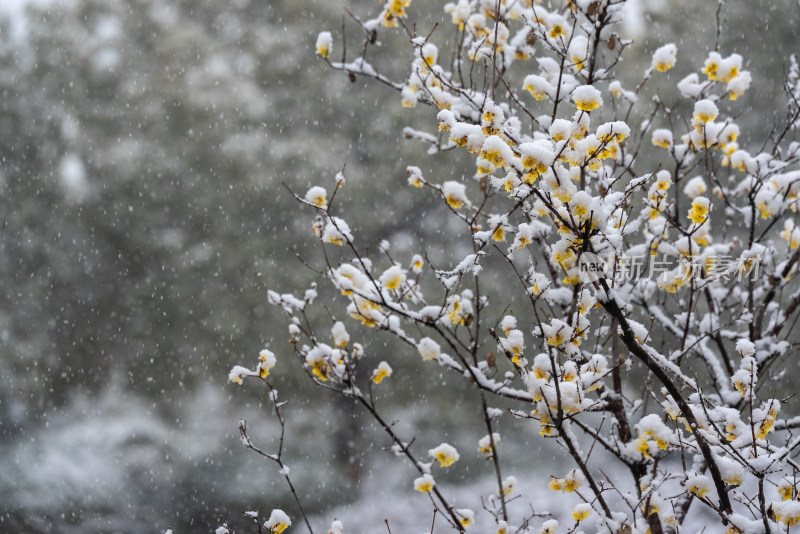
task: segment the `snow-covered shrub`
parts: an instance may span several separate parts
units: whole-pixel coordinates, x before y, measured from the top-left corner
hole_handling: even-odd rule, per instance
[[[333,69],[379,81],[396,90],[401,106],[426,109],[427,121],[403,133],[425,145],[434,165],[440,152],[463,151],[475,162],[461,181],[439,180],[408,164],[408,184],[441,199],[441,208],[462,225],[469,252],[450,265],[434,265],[424,241],[407,257],[394,257],[385,244],[371,257],[335,198],[344,176],[291,195],[310,214],[308,225],[326,251],[318,275],[342,294],[338,300],[316,304],[316,287],[299,296],[270,292],[269,301],[287,312],[291,350],[316,384],[355,400],[376,420],[415,473],[407,488],[430,497],[419,501],[420,510],[430,505],[456,532],[491,523],[495,532],[555,532],[556,528],[616,533],[680,531],[692,508],[704,508],[713,532],[771,532],[800,523],[794,456],[800,441],[792,435],[800,420],[780,417],[786,399],[775,398],[775,378],[787,380],[787,357],[796,345],[792,334],[800,303],[794,277],[800,255],[800,232],[796,224],[800,195],[800,145],[794,139],[798,122],[798,70],[794,59],[787,83],[790,101],[785,122],[766,140],[750,138],[737,123],[739,99],[753,81],[740,54],[711,51],[701,65],[681,64],[681,47],[671,42],[658,48],[630,86],[636,72],[618,73],[628,42],[614,30],[622,20],[624,0],[571,0],[549,3],[506,0],[460,0],[443,5],[449,28],[411,19],[411,0],[386,0],[371,19],[353,17],[365,31],[363,45],[347,47],[325,30],[316,41],[317,54]],[[420,381],[430,367],[467,380],[481,401],[475,446],[494,467],[496,484],[465,509],[435,480],[442,469],[458,469],[459,451],[447,442],[429,450],[400,433],[376,403],[374,392],[397,377],[390,363],[366,353],[347,320],[398,338],[408,350],[385,358],[417,358]],[[532,513],[525,495],[514,492],[517,479],[505,470],[498,417],[517,417],[568,452],[574,467],[565,475],[542,480],[572,512]],[[387,30],[407,33],[412,58],[406,79],[393,80],[367,61],[367,52]],[[259,379],[267,382],[278,418],[283,421],[269,374],[276,360],[269,351],[251,366],[232,368],[230,380]],[[640,97],[675,69],[687,74],[677,83],[676,102]],[[478,282],[496,268],[525,307],[504,306],[508,294]],[[277,463],[289,481],[280,453],[261,452],[240,424],[244,443]],[[327,306],[334,327],[314,323],[306,311]],[[292,523],[281,515],[263,526],[277,533]],[[498,397],[516,405],[505,412],[490,406]],[[280,366],[290,349],[275,348]]]

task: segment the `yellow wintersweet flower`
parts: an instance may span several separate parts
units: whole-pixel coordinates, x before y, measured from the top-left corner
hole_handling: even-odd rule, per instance
[[[554,435],[555,431],[554,426],[550,425],[541,425],[540,434],[542,436],[550,436]]]
[[[463,31],[466,23],[469,18],[471,11],[469,5],[460,3],[457,4],[453,3],[445,5],[445,11],[450,14],[452,23],[458,26],[458,31]]]
[[[724,83],[728,83],[739,76],[742,63],[742,57],[738,54],[733,54],[720,62],[717,72],[718,80]]]
[[[322,237],[323,241],[329,243],[340,246],[342,246],[344,242],[344,237],[336,228],[331,225],[326,226],[326,227]]]
[[[671,187],[672,181],[669,172],[663,171],[665,172],[659,172],[657,176],[657,183],[656,181],[658,191],[667,191]]]
[[[657,129],[653,132],[651,141],[653,145],[668,149],[672,146],[673,142],[673,136],[671,131],[667,129]]]
[[[636,450],[642,454],[643,456],[648,458],[651,457],[650,452],[650,443],[646,434],[640,434],[637,439],[636,444]]]
[[[588,518],[591,512],[591,506],[586,503],[582,503],[575,506],[572,515],[574,520],[578,522],[582,521]]]
[[[688,217],[694,224],[701,224],[707,220],[710,206],[708,198],[702,197],[698,197],[693,200],[691,209],[689,210]]]
[[[759,210],[762,219],[766,219],[773,215],[774,211],[768,202],[764,199],[760,199],[756,201],[756,206]]]
[[[259,363],[257,369],[258,374],[262,378],[266,378],[270,374],[270,370],[274,367],[276,363],[276,359],[274,354],[270,351],[265,349],[260,352],[259,357]]]
[[[567,27],[565,22],[562,22],[563,18],[559,17],[557,19],[554,17],[555,20],[551,23],[551,26],[548,34],[551,38],[556,39],[567,36]]]
[[[429,455],[433,457],[439,461],[441,467],[448,467],[456,462],[461,457],[455,448],[447,443],[443,443],[437,447],[428,451]]]
[[[462,308],[461,304],[459,300],[455,300],[452,305],[452,308],[448,316],[449,319],[452,324],[459,324],[464,325],[465,318],[460,314]]]
[[[582,85],[573,90],[572,95],[572,99],[579,110],[587,111],[591,111],[597,108],[602,104],[602,100],[600,91],[591,85]]]
[[[379,364],[377,369],[373,372],[372,381],[377,384],[380,384],[383,380],[391,375],[393,371],[387,362],[383,361]]]
[[[504,496],[510,495],[513,491],[516,485],[517,481],[514,476],[508,476],[502,483],[502,492]]]
[[[383,23],[384,27],[398,27],[397,19],[406,17],[405,8],[409,6],[412,0],[389,0],[384,16]]]
[[[620,147],[617,141],[606,146],[606,148],[601,152],[600,157],[603,159],[612,159],[617,160],[620,155]]]
[[[553,252],[552,261],[553,261],[559,264],[566,270],[566,263],[575,257],[574,253],[571,249],[567,248],[562,250],[555,247],[553,247]]]
[[[717,106],[710,100],[704,99],[695,103],[693,118],[698,121],[704,124],[714,120],[717,116],[719,112]]]
[[[784,229],[780,236],[788,242],[791,249],[797,249],[800,245],[800,228],[797,227],[792,220],[787,219],[784,223]]]
[[[733,441],[741,434],[736,424],[729,424],[725,426],[726,437],[727,441]]]
[[[423,259],[421,255],[415,254],[412,258],[412,264],[411,268],[414,273],[420,273],[423,267]]]
[[[575,68],[580,72],[586,65],[587,57],[590,47],[587,38],[581,34],[572,38],[568,51],[569,57]]]
[[[752,80],[750,72],[746,71],[742,71],[739,75],[732,79],[728,82],[729,100],[737,100],[740,95],[741,97],[749,87]]]
[[[777,485],[777,490],[779,495],[783,501],[791,500],[793,496],[794,487],[792,483],[788,479],[784,479]]]
[[[579,471],[575,470],[571,470],[567,475],[563,481],[563,490],[570,493],[575,491],[582,486],[583,482],[583,478]]]
[[[407,109],[412,109],[417,107],[417,94],[416,90],[412,87],[403,87],[403,89],[399,95],[403,97],[400,101],[400,105]]]
[[[765,440],[768,434],[772,432],[774,429],[775,418],[771,417],[767,417],[761,424],[756,435],[757,439]]]
[[[710,490],[708,480],[704,477],[698,476],[694,476],[691,480],[687,482],[688,490],[692,493],[696,495],[700,498],[704,498],[709,494]]]
[[[670,43],[657,49],[653,54],[651,66],[659,72],[665,72],[671,69],[676,63],[677,48],[674,44]]]
[[[517,234],[517,237],[515,241],[516,244],[518,249],[521,249],[525,247],[533,242],[531,238],[526,235]]]
[[[570,382],[574,381],[577,377],[577,368],[574,362],[570,361],[564,363],[562,375],[562,380],[566,382]]]
[[[733,383],[737,391],[744,397],[746,397],[749,387],[749,382],[743,378],[739,377],[734,377]]]
[[[539,101],[543,100],[549,96],[547,92],[543,83],[535,84],[531,82],[524,85],[523,89],[529,91],[535,100]]]
[[[705,62],[703,72],[708,75],[709,80],[718,80],[717,73],[722,59],[719,53],[715,52],[711,52]]]
[[[355,311],[350,314],[350,318],[351,317],[356,320],[361,322],[364,326],[371,328],[375,328],[378,323],[373,317],[368,317],[361,312]]]
[[[254,373],[248,369],[237,365],[232,368],[229,374],[229,381],[230,381],[239,385],[242,385],[244,376],[252,376]]]
[[[685,279],[680,276],[670,276],[666,277],[659,277],[657,283],[659,287],[669,293],[673,294],[677,292],[684,284]]]
[[[286,513],[279,509],[273,509],[269,518],[265,523],[264,526],[272,534],[280,534],[287,528],[292,525],[292,522]]]
[[[391,12],[387,11],[383,16],[382,25],[388,28],[397,27],[399,26],[396,19],[392,16]]]
[[[515,330],[517,326],[517,322],[516,318],[512,315],[507,315],[501,320],[500,326],[503,330],[505,336],[508,337],[511,333],[511,332]]]
[[[327,381],[328,379],[327,372],[328,374],[328,364],[324,360],[320,359],[309,362],[311,368],[312,374],[322,381]]]
[[[441,110],[449,110],[452,106],[452,99],[449,94],[442,91],[438,91],[434,96],[434,100],[437,106]]]
[[[490,162],[482,157],[478,157],[476,161],[476,174],[478,177],[487,176],[493,173],[496,167]]]
[[[507,157],[510,151],[505,143],[501,138],[495,135],[491,135],[485,140],[480,153],[481,157],[489,162],[496,167],[504,167],[507,163]]]
[[[454,209],[461,209],[467,202],[465,185],[454,181],[447,181],[442,186],[442,192],[448,205]]]
[[[341,321],[337,321],[333,326],[331,330],[332,335],[334,340],[335,347],[339,348],[343,348],[347,346],[350,340],[350,336],[346,329],[345,325]]]
[[[426,43],[421,50],[422,57],[424,62],[427,66],[431,67],[437,63],[438,57],[438,47],[432,43]]]
[[[518,48],[514,50],[514,57],[516,60],[525,61],[530,59],[531,55],[521,48]]]
[[[455,511],[460,523],[464,527],[468,527],[472,525],[474,521],[474,511],[467,509],[458,509]]]
[[[723,481],[727,484],[733,486],[737,486],[741,485],[742,481],[741,474],[737,472],[732,472],[723,476]]]
[[[775,520],[782,523],[788,527],[792,527],[800,524],[800,504],[796,501],[781,501],[772,503],[772,507],[775,515]]]
[[[710,245],[710,235],[705,227],[703,227],[697,232],[693,235],[692,240],[697,244],[704,247]]]
[[[429,474],[424,474],[424,475],[414,480],[414,489],[421,492],[427,493],[431,492],[435,484],[433,477]]]
[[[548,337],[547,341],[548,345],[553,346],[558,346],[564,343],[564,337],[560,330]]]
[[[440,345],[430,338],[426,337],[418,341],[417,348],[420,354],[424,360],[434,360],[438,358],[441,353]]]
[[[389,290],[396,290],[405,282],[406,278],[405,272],[401,267],[394,265],[382,273],[379,279],[380,282],[383,287]]]
[[[530,289],[530,292],[535,295],[540,295],[543,289],[539,287],[539,283],[538,282],[534,282]]]
[[[499,226],[495,229],[491,238],[495,241],[501,242],[504,241],[505,237],[505,230],[501,224],[500,226]]]
[[[507,193],[513,193],[515,186],[516,178],[513,173],[509,173],[502,181],[504,188]]]
[[[524,348],[524,340],[523,333],[519,330],[513,329],[509,331],[508,335],[504,341],[505,346],[512,355],[512,362],[516,365],[520,365],[522,355]]]
[[[328,59],[330,56],[332,48],[332,36],[330,32],[324,31],[319,33],[316,42],[316,53],[324,59]]]
[[[326,197],[326,193],[325,189],[319,186],[315,186],[310,188],[307,192],[305,196],[305,200],[310,203],[319,208],[324,208],[327,203]]]
[[[482,454],[486,454],[491,457],[494,451],[493,446],[500,441],[500,435],[497,433],[492,433],[491,436],[487,435],[480,439],[478,443],[479,449]]]

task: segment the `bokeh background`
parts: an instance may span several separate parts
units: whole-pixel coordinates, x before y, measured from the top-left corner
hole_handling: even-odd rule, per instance
[[[40,0],[11,2],[0,8],[0,531],[29,533],[114,532],[211,532],[223,521],[244,524],[241,511],[293,506],[278,470],[241,446],[236,422],[247,418],[253,437],[266,448],[275,447],[278,427],[262,388],[229,384],[226,375],[233,364],[252,365],[265,346],[279,354],[274,383],[288,403],[287,456],[297,488],[318,525],[338,516],[374,517],[378,524],[354,525],[352,531],[381,529],[382,503],[394,502],[398,525],[426,502],[396,499],[397,489],[410,487],[411,474],[382,449],[389,444],[356,407],[314,388],[292,357],[281,312],[267,303],[267,288],[285,292],[306,288],[314,275],[296,259],[297,252],[314,262],[311,214],[300,210],[281,183],[301,193],[312,184],[332,185],[332,176],[346,165],[347,185],[336,197],[365,248],[387,239],[395,256],[447,247],[447,224],[434,199],[405,187],[405,165],[419,165],[431,180],[459,179],[470,170],[455,156],[429,158],[418,143],[403,138],[402,126],[435,129],[430,113],[402,110],[399,96],[384,86],[333,72],[313,54],[318,31],[334,30],[339,47],[343,20],[352,49],[361,35],[343,8],[367,18],[379,8],[373,0]],[[785,105],[782,86],[790,52],[800,50],[796,25],[800,12],[797,1],[726,1],[720,52],[740,52],[753,76],[753,87],[741,101],[742,146],[756,150]],[[464,423],[479,407],[459,380],[435,375],[422,382],[412,374],[418,359],[381,336],[367,335],[367,352],[409,371],[386,384],[384,405],[406,433],[433,447],[444,439],[472,451],[477,430]],[[716,40],[715,0],[640,0],[631,2],[623,34],[636,40],[620,67],[634,85],[656,47],[672,40],[679,46],[679,65],[648,92],[674,99],[677,80],[698,68]],[[558,450],[543,450],[535,430],[510,421],[512,463],[532,476],[559,461]],[[384,33],[370,60],[395,78],[405,78],[412,53],[402,33]],[[469,492],[490,470],[475,453],[464,457],[464,468],[445,482]],[[436,2],[416,1],[409,14],[430,13],[425,25],[450,24]]]

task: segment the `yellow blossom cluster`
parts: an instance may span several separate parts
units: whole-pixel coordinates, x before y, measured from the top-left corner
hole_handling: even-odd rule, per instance
[[[786,525],[787,530],[791,527],[797,526],[800,522],[800,501],[785,500],[784,501],[772,502],[771,507],[776,521],[785,525]]]
[[[585,483],[585,479],[578,469],[573,469],[563,478],[551,477],[547,487],[554,491],[562,491],[570,493],[574,492],[580,488]]]
[[[645,457],[652,457],[655,450],[666,450],[672,437],[672,431],[663,423],[659,417],[654,414],[651,414],[641,419],[636,426],[639,434],[635,444],[635,449]]]
[[[752,78],[750,72],[742,70],[742,57],[738,54],[732,54],[724,59],[719,53],[714,51],[709,54],[704,64],[703,71],[708,77],[709,81],[719,82],[727,84],[727,89],[730,100],[735,100],[745,92],[749,88]]]
[[[408,166],[408,185],[432,191],[469,236],[468,252],[476,257],[498,251],[524,285],[534,313],[525,317],[506,310],[489,334],[511,363],[481,356],[487,322],[482,293],[467,283],[487,265],[463,261],[453,270],[423,269],[423,258],[416,254],[410,263],[393,261],[383,272],[372,265],[372,256],[356,252],[347,225],[332,216],[334,196],[318,185],[297,199],[316,213],[315,233],[326,243],[351,245],[335,252],[356,255],[352,262],[325,272],[346,298],[350,315],[364,325],[389,331],[416,348],[423,360],[437,360],[436,367],[460,374],[482,390],[535,405],[513,414],[538,420],[541,434],[567,442],[590,417],[617,422],[597,432],[596,442],[627,464],[646,467],[640,483],[642,501],[630,507],[635,523],[644,530],[653,513],[666,525],[678,526],[678,514],[666,496],[680,480],[683,495],[723,509],[711,493],[723,483],[736,491],[772,451],[765,441],[778,424],[780,402],[770,399],[757,407],[757,371],[769,352],[789,349],[774,339],[783,319],[769,301],[792,273],[768,280],[776,289],[766,296],[755,279],[747,292],[721,278],[756,268],[762,260],[772,271],[782,253],[800,248],[800,231],[791,215],[782,226],[783,250],[761,240],[750,212],[768,218],[796,209],[800,196],[800,177],[794,170],[800,148],[779,162],[775,153],[752,155],[739,147],[740,130],[726,107],[750,86],[750,74],[742,69],[742,56],[711,53],[701,69],[677,83],[685,101],[667,110],[658,99],[652,116],[637,125],[621,105],[633,107],[646,80],[676,68],[679,48],[671,42],[655,49],[640,85],[630,92],[597,65],[628,44],[611,31],[601,41],[586,21],[601,22],[613,5],[589,0],[568,0],[560,9],[534,0],[455,0],[444,7],[459,35],[455,50],[439,55],[440,35],[423,37],[409,30],[414,55],[410,71],[398,83],[375,72],[374,77],[400,90],[403,107],[434,106],[439,132],[405,129],[406,137],[429,144],[431,153],[455,150],[471,160],[467,172],[428,182],[418,167]],[[306,370],[324,386],[345,388],[350,336],[341,323],[334,324],[332,347],[315,341],[300,345],[307,323],[297,319],[291,334],[295,349],[305,360]],[[595,255],[613,259],[614,269],[635,252],[656,266],[650,255],[679,256],[680,266],[662,270],[656,281],[605,279],[586,281],[582,262]],[[633,402],[620,383],[633,354],[673,391],[653,414],[651,404]],[[581,490],[592,469],[575,455],[581,468],[550,480],[550,489],[574,494],[586,501],[574,507],[571,519],[580,523],[605,506],[593,480]],[[427,451],[430,463],[415,462],[420,476],[412,483],[416,491],[439,494],[430,470],[450,467],[460,459],[457,449],[444,443]],[[775,520],[789,527],[800,523],[794,482],[783,481],[776,487],[783,504],[775,508]],[[381,16],[363,27],[403,26],[410,0],[383,0]],[[751,229],[747,250],[741,251],[745,231],[722,243],[710,227],[724,217],[729,222],[739,216]],[[714,469],[683,466],[680,475],[667,471],[677,451],[703,454]],[[491,68],[492,91],[467,86],[467,68],[481,63]],[[437,277],[443,291],[436,300],[412,294],[422,275]],[[499,435],[491,427],[477,445],[482,456],[499,460]],[[474,524],[473,511],[445,506],[456,529]],[[512,61],[532,59],[522,84],[510,85]],[[317,37],[316,52],[331,65],[332,37],[325,31]],[[392,368],[384,360],[372,370],[372,384],[391,383]],[[730,360],[732,338],[748,330],[753,341],[741,340],[735,346],[742,359],[738,368]],[[499,482],[492,499],[511,496],[517,480],[511,477]],[[652,164],[638,153],[648,141],[665,160]],[[275,359],[264,356],[252,376],[267,377]],[[748,310],[728,318],[741,296],[751,299]],[[709,372],[697,377],[689,353],[704,363]],[[734,506],[757,509],[753,500],[739,499]],[[666,124],[687,124],[683,133],[660,127]],[[230,379],[239,382],[252,371],[238,369]],[[711,374],[714,395],[699,385]],[[541,532],[554,533],[558,522],[546,521]],[[677,121],[674,114],[688,104],[691,113]],[[497,516],[497,533],[506,533],[510,527]],[[486,407],[487,423],[497,416],[498,409]],[[592,325],[598,307],[610,313]],[[680,351],[668,348],[672,337],[680,338]],[[614,388],[603,386],[605,374],[613,374]],[[363,61],[341,66],[351,72]]]
[[[411,0],[386,0],[387,4],[382,15],[382,24],[386,27],[398,27],[398,20],[406,17],[407,15],[405,9],[411,4]]]

